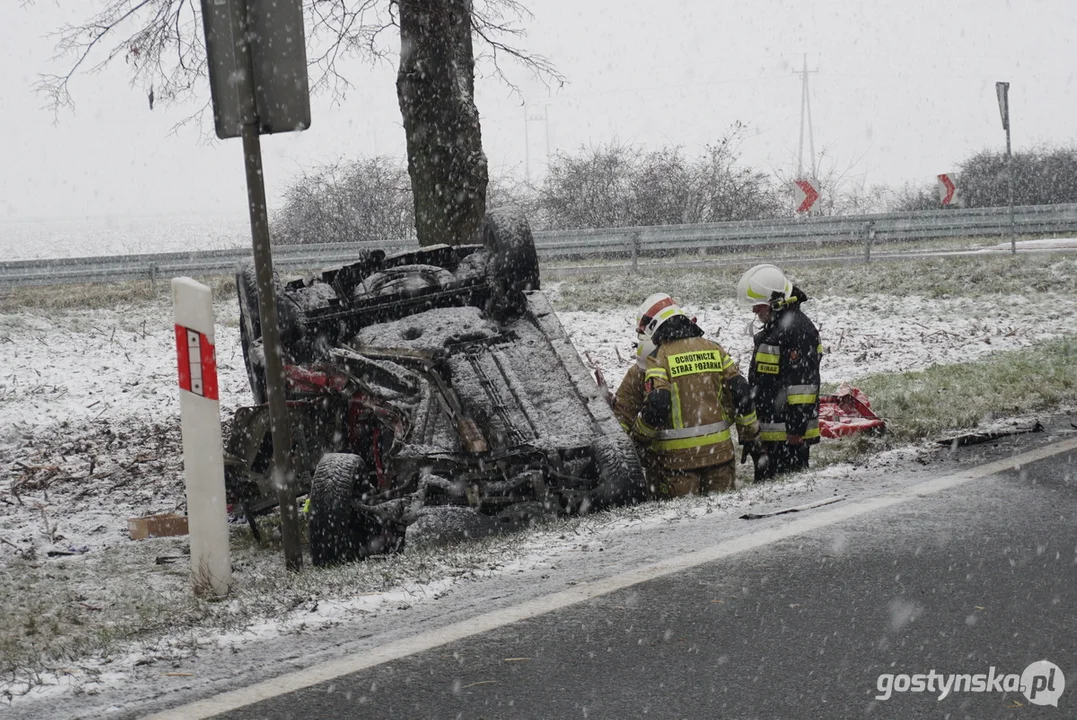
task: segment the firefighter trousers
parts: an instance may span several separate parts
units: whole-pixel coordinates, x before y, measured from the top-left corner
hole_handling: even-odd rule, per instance
[[[779,474],[804,470],[809,467],[810,446],[804,444],[798,445],[790,445],[784,442],[764,442],[763,445],[768,456],[768,462],[761,479],[770,479]]]
[[[676,470],[662,469],[658,489],[658,497],[669,498],[703,494],[726,492],[734,489],[735,475],[735,463],[731,460],[723,464],[688,470]]]

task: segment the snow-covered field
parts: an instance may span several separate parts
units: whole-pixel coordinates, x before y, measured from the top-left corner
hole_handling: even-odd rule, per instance
[[[245,217],[188,216],[106,217],[61,220],[0,221],[0,261],[25,260],[51,258],[209,250],[235,247],[250,243],[249,223]]]
[[[75,605],[99,612],[127,596],[146,598],[146,608],[157,598],[187,591],[183,560],[173,566],[168,559],[182,556],[183,538],[134,542],[127,538],[126,519],[184,507],[171,307],[158,303],[105,310],[52,312],[25,310],[0,316],[0,577],[14,581],[15,570],[29,562],[38,573],[52,567],[66,580],[55,585]],[[906,371],[969,360],[1057,336],[1077,334],[1077,295],[1063,293],[1025,297],[994,297],[975,301],[882,295],[812,301],[806,308],[820,327],[825,348],[824,382],[853,381],[869,373]],[[239,600],[232,630],[208,629],[192,640],[190,632],[160,632],[151,644],[115,642],[111,649],[65,663],[63,673],[42,673],[34,681],[43,683],[18,703],[64,691],[93,692],[149,671],[143,666],[184,656],[206,642],[217,647],[294,632],[297,622],[308,629],[442,596],[456,583],[482,576],[538,567],[573,544],[555,531],[538,531],[512,543],[493,543],[479,557],[457,558],[450,553],[426,561],[402,560],[398,571],[409,580],[355,580],[327,588],[318,578],[304,580],[315,600],[296,621],[296,607],[275,607],[272,598],[253,608]],[[602,370],[614,387],[630,361],[634,307],[599,312],[560,312],[560,317],[586,364]],[[217,355],[223,418],[250,399],[239,343],[235,301],[217,303]],[[701,325],[743,363],[750,349],[749,314],[687,304]],[[753,487],[721,501],[707,499],[672,510],[657,507],[632,513],[630,522],[669,522],[668,513],[728,513],[777,491]],[[247,548],[240,555],[238,581],[256,582],[279,562],[274,552]],[[605,534],[628,520],[614,512],[600,531]],[[16,694],[28,690],[23,676],[5,689]],[[550,282],[546,290],[556,298],[559,286]]]

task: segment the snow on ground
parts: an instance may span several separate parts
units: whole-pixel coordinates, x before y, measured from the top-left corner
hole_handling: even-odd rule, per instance
[[[250,245],[250,228],[247,216],[197,216],[98,217],[63,220],[0,221],[0,261],[153,253],[222,249]]]
[[[1077,332],[1077,301],[1061,295],[1053,298],[998,297],[988,300],[944,299],[879,295],[859,298],[827,298],[810,300],[803,309],[817,323],[826,352],[822,367],[823,383],[838,383],[881,372],[900,372],[973,360],[997,351],[1024,347],[1032,342]],[[605,312],[577,311],[558,313],[573,342],[591,366],[601,368],[612,388],[619,382],[632,355],[631,343],[634,339],[635,307]],[[747,325],[753,319],[749,310],[739,309],[694,308],[688,304],[684,305],[708,334],[728,351],[746,373],[753,341]]]
[[[141,515],[179,510],[184,506],[171,307],[161,304],[106,310],[40,313],[31,311],[0,315],[0,573],[9,572],[14,558],[64,553],[45,562],[65,562],[65,572],[81,580],[90,599],[125,592],[123,568],[152,567],[157,557],[182,554],[183,538],[134,543],[127,538],[126,519]],[[870,373],[904,371],[969,360],[1063,334],[1077,334],[1077,297],[1062,294],[1052,297],[999,297],[969,301],[881,295],[857,298],[827,298],[810,302],[805,309],[818,322],[827,351],[822,372],[825,382],[851,381]],[[311,607],[282,611],[271,619],[240,625],[239,632],[205,634],[198,642],[217,646],[289,633],[297,623],[315,627],[445,592],[445,577],[382,592],[320,599]],[[603,312],[562,312],[559,318],[588,365],[601,368],[615,387],[632,356],[634,307]],[[250,399],[238,338],[236,303],[230,299],[217,304],[217,350],[223,419]],[[113,656],[69,665],[66,680],[54,676],[54,691],[118,683],[142,665],[144,645]],[[745,366],[751,341],[746,329],[751,313],[739,308],[688,307],[702,326]],[[540,532],[522,541],[494,546],[488,572],[504,572],[506,567],[535,567],[573,542],[553,532]],[[677,513],[712,513],[719,504],[728,511],[760,499],[767,485],[721,499],[701,499],[634,512],[631,522],[664,522]],[[160,587],[138,591],[172,592],[184,586],[182,561],[158,570]],[[155,657],[174,657],[190,646],[168,637],[154,646]],[[98,572],[111,561],[115,586],[102,589]],[[147,571],[141,570],[137,582],[146,583]]]
[[[1018,250],[1049,250],[1056,249],[1077,248],[1077,238],[1049,238],[1047,239],[1028,240],[1018,241],[1016,244]],[[1007,241],[989,248],[985,248],[982,252],[1012,251],[1012,244]]]
[[[118,309],[42,314],[30,311],[0,317],[0,494],[45,488],[52,492],[45,504],[50,526],[33,505],[0,508],[0,556],[62,535],[67,546],[97,549],[122,541],[125,518],[182,507],[178,423],[178,396],[171,311],[165,304]],[[829,298],[811,301],[805,309],[818,323],[827,352],[823,366],[823,382],[853,381],[869,373],[906,371],[969,360],[1063,334],[1077,334],[1077,299],[1070,295],[1032,299],[1016,297],[974,302],[879,295],[865,298]],[[634,307],[601,312],[563,312],[558,315],[588,366],[602,369],[612,389],[618,384],[632,355]],[[228,300],[217,304],[217,356],[223,420],[227,420],[236,407],[251,402],[238,336],[236,303]],[[745,367],[751,351],[747,311],[688,307],[700,324]],[[80,501],[89,483],[115,484],[114,501],[84,507]]]

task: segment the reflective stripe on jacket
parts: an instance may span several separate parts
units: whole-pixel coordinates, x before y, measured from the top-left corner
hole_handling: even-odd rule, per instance
[[[661,427],[654,428],[655,438],[652,447],[659,455],[661,465],[668,470],[687,470],[721,464],[732,460],[735,454],[730,429],[735,420],[739,430],[753,437],[758,430],[754,412],[750,410],[750,400],[744,380],[740,379],[742,398],[734,398],[730,381],[741,376],[734,360],[717,344],[700,336],[664,342],[647,358],[645,384],[648,392],[669,391],[671,404],[669,416]],[[736,407],[741,407],[745,414],[736,417]],[[641,417],[636,427],[643,425]]]
[[[806,443],[813,444],[819,441],[818,413],[820,378],[819,368],[822,352],[818,331],[810,319],[800,309],[798,302],[776,311],[761,331],[754,336],[755,346],[748,377],[753,389],[756,410],[760,425],[760,439],[765,442],[785,442],[788,433],[802,436]]]
[[[616,390],[613,412],[618,421],[626,432],[630,432],[633,424],[643,405],[644,393],[644,368],[638,363],[633,362]]]

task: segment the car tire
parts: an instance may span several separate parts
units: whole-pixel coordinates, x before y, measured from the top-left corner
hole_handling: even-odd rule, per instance
[[[645,496],[645,480],[642,465],[632,441],[626,434],[621,433],[614,435],[603,435],[595,439],[591,446],[594,461],[598,474],[597,484],[590,494],[591,509],[599,509],[638,502]]]
[[[253,264],[243,264],[236,271],[236,283],[240,315],[239,320],[241,347],[253,398],[254,404],[261,405],[267,401],[266,378],[263,353],[261,349],[261,328],[256,279]]]
[[[355,561],[371,554],[372,547],[382,534],[382,524],[375,518],[357,511],[354,501],[362,496],[361,489],[366,486],[364,461],[359,455],[340,453],[327,453],[318,464],[311,485],[308,536],[313,566],[323,566]]]
[[[501,208],[488,212],[482,221],[481,234],[482,242],[487,253],[486,275],[492,293],[491,306],[510,313],[523,309],[523,291],[540,289],[539,268],[533,234],[523,213],[514,208]]]
[[[365,297],[395,296],[400,297],[410,297],[441,288],[455,280],[453,274],[443,267],[416,264],[394,267],[372,274],[357,286],[353,299],[361,299]]]
[[[236,283],[239,300],[241,345],[255,404],[263,404],[267,399],[264,351],[262,349],[262,328],[255,267],[252,263],[242,263],[236,272]],[[278,323],[282,349],[285,355],[285,363],[290,359],[294,362],[309,359],[311,350],[306,339],[306,312],[298,301],[284,287],[277,272],[273,271],[272,282],[277,305]]]

